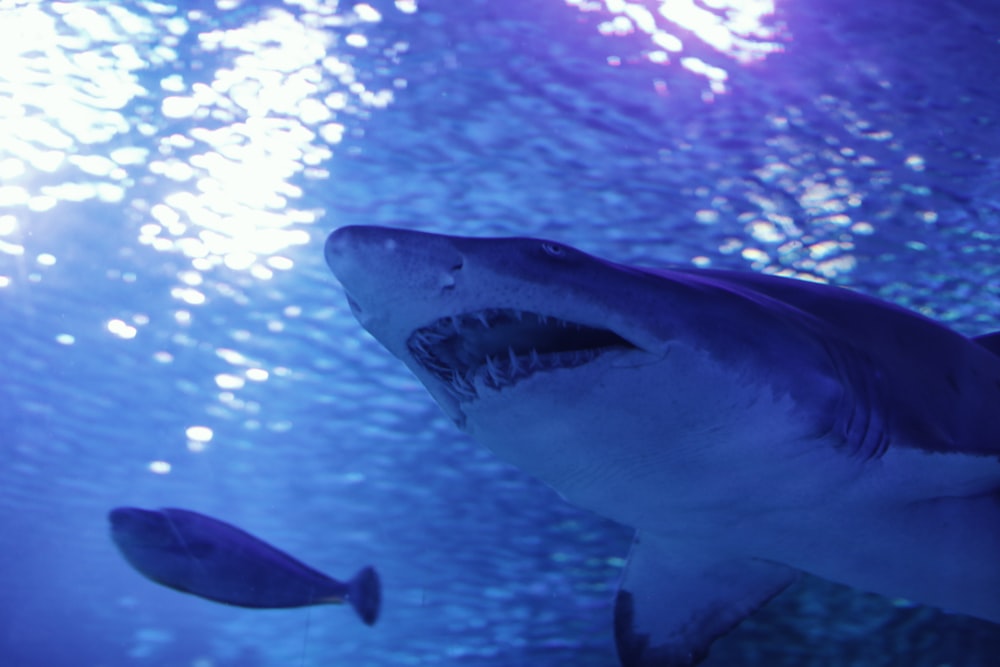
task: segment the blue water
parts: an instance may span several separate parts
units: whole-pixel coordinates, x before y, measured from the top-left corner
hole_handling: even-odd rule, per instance
[[[358,327],[322,260],[322,243],[329,230],[350,223],[394,224],[450,233],[545,235],[622,262],[687,264],[785,273],[848,285],[914,307],[971,335],[1000,329],[1000,19],[994,3],[833,0],[685,3],[538,0],[336,3],[220,1],[214,4],[0,2],[0,452],[0,663],[5,667],[192,667],[454,665],[611,667],[610,602],[630,538],[627,530],[577,510],[457,432],[407,372]],[[224,607],[156,586],[129,569],[108,539],[106,512],[116,505],[187,507],[236,523],[338,578],[374,563],[385,582],[384,615],[367,629],[344,607],[262,612]],[[707,665],[992,666],[1000,652],[1000,627],[863,594],[813,579],[800,584],[717,644]]]

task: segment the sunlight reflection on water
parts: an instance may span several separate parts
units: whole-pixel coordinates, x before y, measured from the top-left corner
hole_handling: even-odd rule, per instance
[[[158,159],[150,163],[150,171],[183,186],[149,208],[158,225],[146,225],[140,240],[160,250],[177,250],[188,256],[195,270],[207,271],[221,264],[232,270],[248,271],[257,279],[269,279],[275,270],[290,270],[295,263],[281,251],[310,241],[304,226],[313,223],[323,212],[295,207],[291,202],[303,196],[297,178],[320,179],[329,176],[322,164],[332,156],[331,146],[338,144],[346,128],[338,119],[364,108],[382,108],[392,102],[392,90],[370,90],[359,80],[349,56],[339,52],[338,39],[341,35],[349,53],[364,25],[380,21],[380,14],[365,4],[341,17],[327,9],[306,20],[279,9],[270,9],[257,20],[229,30],[211,29],[198,34],[199,49],[230,65],[217,68],[208,82],[188,81],[178,73],[162,79],[161,86],[169,95],[162,100],[161,116],[196,125],[183,132],[161,138]],[[191,287],[179,297],[190,303]]]
[[[290,270],[295,263],[281,252],[310,240],[304,226],[313,223],[322,212],[293,206],[303,193],[295,180],[327,178],[323,164],[345,132],[344,117],[386,107],[393,100],[393,89],[370,89],[359,77],[351,58],[369,45],[364,29],[382,20],[378,11],[364,3],[340,12],[325,3],[297,2],[304,15],[277,8],[262,10],[257,18],[227,29],[214,24],[203,12],[153,3],[139,4],[132,10],[110,4],[70,3],[24,4],[4,9],[0,57],[7,64],[0,78],[0,207],[38,212],[52,209],[62,202],[101,201],[115,204],[126,199],[130,187],[143,177],[160,183],[161,201],[133,199],[130,204],[149,221],[140,228],[139,241],[160,251],[184,254],[195,271],[204,272],[220,266],[268,280],[276,270]],[[27,233],[16,214],[3,218],[1,251],[13,256],[24,253],[16,238]],[[184,279],[174,296],[190,306],[204,301]],[[134,133],[155,138],[155,151],[123,144]],[[408,49],[401,42],[383,50],[393,59]],[[217,65],[206,72],[190,64],[210,61]]]
[[[687,70],[704,78],[709,84],[709,95],[726,93],[728,74],[725,69],[708,63],[698,56],[683,54],[692,50],[680,35],[690,34],[716,51],[743,65],[762,60],[772,53],[782,52],[786,37],[784,24],[771,20],[776,10],[774,0],[712,0],[699,5],[692,0],[647,0],[637,1],[617,0],[566,0],[567,4],[584,11],[608,11],[612,16],[598,25],[600,34],[621,36],[639,32],[648,35],[651,42],[644,53],[651,63],[670,64],[674,58]]]
[[[213,297],[245,303],[241,290],[296,267],[297,248],[311,241],[310,228],[326,211],[301,204],[303,181],[329,180],[326,164],[343,137],[373,112],[388,106],[405,80],[372,77],[369,69],[378,66],[383,74],[409,50],[406,42],[389,43],[368,32],[384,19],[372,5],[296,0],[274,8],[220,1],[212,11],[161,3],[0,2],[0,179],[0,257],[13,261],[0,266],[0,289],[22,282],[38,282],[74,245],[41,238],[33,216],[52,211],[65,240],[87,238],[73,214],[60,218],[56,207],[87,202],[124,206],[123,215],[110,218],[103,234],[127,255],[137,243],[183,261],[156,264],[172,274],[169,293],[176,306],[165,316],[144,303],[137,312],[114,304],[100,304],[103,335],[119,342],[149,336],[156,339],[155,365],[171,365],[188,349],[220,357],[230,368],[207,373],[222,409],[245,415],[252,425],[260,405],[239,395],[288,371],[204,340],[191,333]],[[186,433],[186,450],[203,452],[210,442],[196,423]],[[106,279],[134,285],[136,272],[108,268]],[[55,341],[63,346],[76,346],[79,337],[61,331]],[[396,10],[407,15],[417,10],[413,2],[398,2]],[[169,461],[149,468],[155,475],[170,473]],[[229,345],[251,346],[238,330]],[[267,322],[268,332],[282,329],[284,318]],[[287,306],[281,318],[297,317],[295,306]],[[145,326],[152,320],[169,323],[166,329]]]

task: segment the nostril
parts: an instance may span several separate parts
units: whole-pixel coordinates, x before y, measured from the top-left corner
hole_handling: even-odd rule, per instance
[[[460,257],[457,262],[453,264],[447,273],[442,274],[439,280],[439,284],[442,291],[454,290],[456,283],[455,275],[464,268],[464,259]]]

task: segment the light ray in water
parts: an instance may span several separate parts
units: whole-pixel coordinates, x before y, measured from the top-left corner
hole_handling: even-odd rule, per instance
[[[693,37],[740,65],[744,65],[762,60],[771,54],[782,51],[787,38],[785,26],[774,18],[776,9],[774,0],[605,0],[566,0],[567,4],[585,11],[599,11],[609,14],[609,18],[599,24],[598,29],[603,35],[618,36],[640,33],[648,36],[650,42],[644,50],[645,56],[653,63],[668,64],[676,61],[687,70],[706,79],[712,94],[726,93],[727,71],[688,53],[692,49],[685,41]]]

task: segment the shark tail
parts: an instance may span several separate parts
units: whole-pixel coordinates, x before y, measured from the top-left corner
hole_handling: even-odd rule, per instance
[[[376,622],[380,610],[381,598],[381,586],[379,578],[374,568],[367,566],[359,571],[348,583],[347,599],[364,623],[370,626]]]

